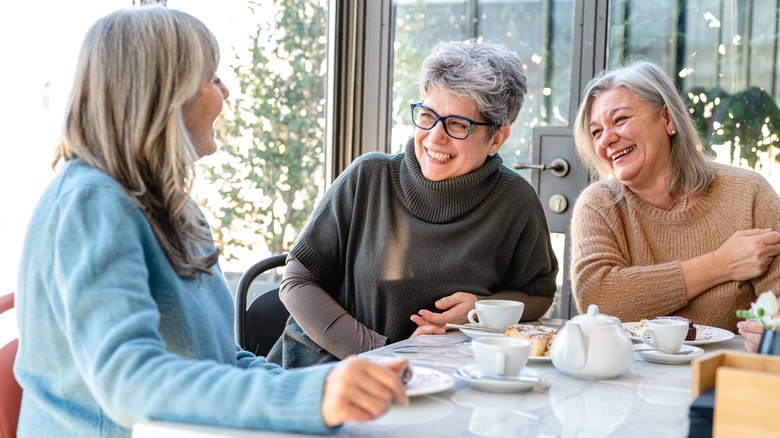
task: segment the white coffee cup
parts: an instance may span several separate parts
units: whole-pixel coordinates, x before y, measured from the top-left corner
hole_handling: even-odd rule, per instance
[[[524,307],[524,303],[518,301],[506,300],[484,300],[475,302],[475,309],[470,310],[468,314],[468,318],[471,323],[502,331],[509,325],[518,323],[523,313]]]
[[[650,320],[647,326],[640,331],[639,336],[646,344],[654,348],[667,353],[678,353],[681,349],[688,332],[689,327],[688,323],[684,321],[665,319]]]
[[[472,339],[471,346],[478,366],[483,375],[490,376],[507,376],[512,377],[520,375],[528,360],[531,345],[530,341],[524,339],[508,337],[484,337]]]

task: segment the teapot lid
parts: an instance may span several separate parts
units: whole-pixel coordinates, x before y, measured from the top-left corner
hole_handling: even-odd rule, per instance
[[[613,316],[601,314],[597,305],[595,304],[590,304],[587,313],[575,316],[571,319],[583,324],[590,325],[597,325],[620,324],[619,319]]]

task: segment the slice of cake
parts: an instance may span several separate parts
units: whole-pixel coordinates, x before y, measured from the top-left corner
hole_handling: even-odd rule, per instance
[[[524,324],[508,325],[505,331],[505,336],[512,337],[516,337],[529,340],[531,343],[530,357],[550,356],[550,348],[557,331],[556,329],[547,326]]]
[[[633,329],[631,332],[633,336],[638,337],[639,337],[642,330],[648,325],[649,321],[648,319],[643,319],[639,321],[639,322]]]

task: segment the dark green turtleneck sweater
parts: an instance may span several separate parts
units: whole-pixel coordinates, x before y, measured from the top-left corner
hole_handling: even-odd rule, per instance
[[[482,167],[468,174],[445,181],[432,181],[425,178],[416,159],[413,138],[401,155],[370,153],[356,159],[337,179],[318,204],[306,227],[289,253],[308,270],[312,278],[351,315],[367,328],[395,342],[409,337],[417,326],[408,318],[422,309],[437,311],[433,302],[458,291],[470,292],[478,296],[489,296],[498,291],[521,291],[529,295],[553,296],[556,291],[557,262],[552,248],[546,219],[538,196],[527,181],[503,165],[499,155],[488,158]],[[337,359],[306,336],[295,320],[291,318],[282,337],[269,355],[269,359],[290,368]]]

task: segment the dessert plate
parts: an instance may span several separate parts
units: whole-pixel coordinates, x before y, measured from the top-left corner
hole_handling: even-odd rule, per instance
[[[525,391],[530,389],[541,382],[539,374],[535,371],[526,367],[522,371],[518,379],[513,379],[509,377],[503,378],[494,378],[482,376],[477,365],[467,365],[460,368],[453,373],[455,377],[475,389],[490,392],[505,393]]]
[[[461,332],[472,338],[481,337],[502,337],[505,335],[502,333],[497,333],[491,332],[475,329],[466,328],[466,326],[474,326],[474,324],[469,323],[462,325],[465,327],[458,328]]]
[[[413,366],[413,376],[406,385],[406,393],[407,397],[413,397],[441,392],[449,389],[453,387],[455,382],[453,376],[431,368],[417,366]]]
[[[547,363],[551,362],[551,356],[529,356],[528,361],[530,363]]]
[[[733,332],[719,328],[704,325],[694,324],[696,328],[697,332],[696,340],[683,342],[688,345],[704,345],[726,341],[736,337]],[[622,323],[622,327],[628,332],[631,339],[637,342],[643,342],[635,333],[635,330],[639,322],[628,322],[626,323]]]
[[[685,364],[690,362],[694,359],[704,354],[704,350],[698,347],[689,345],[683,345],[680,352],[676,354],[672,354],[657,350],[647,345],[642,344],[635,347],[635,351],[637,351],[644,360],[651,362],[663,364]]]

